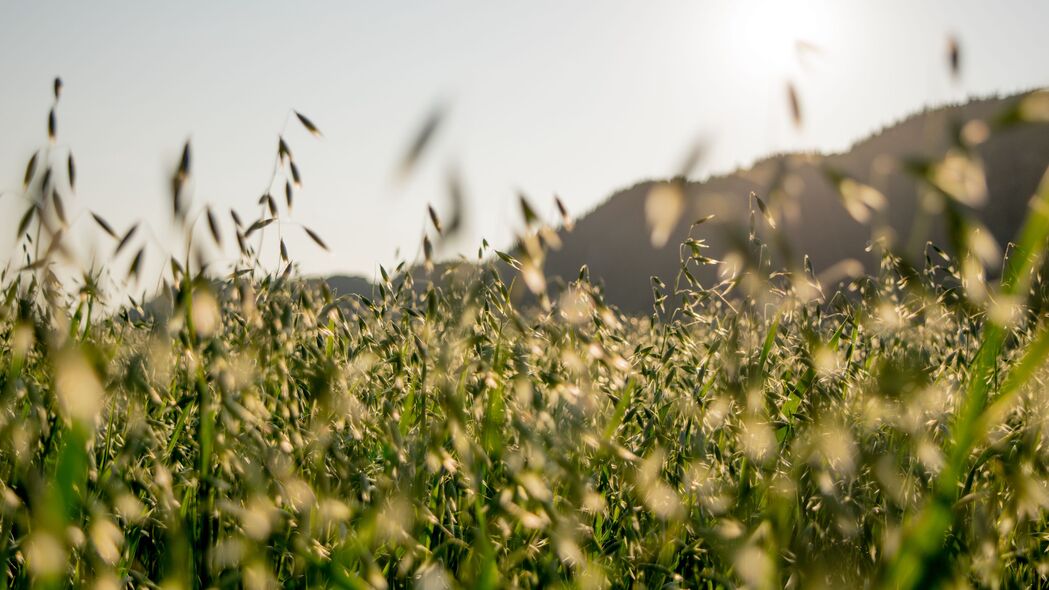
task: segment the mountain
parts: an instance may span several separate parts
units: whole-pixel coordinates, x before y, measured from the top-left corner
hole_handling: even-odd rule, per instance
[[[362,295],[368,297],[373,297],[374,285],[367,279],[358,276],[338,275],[334,275],[325,279],[331,289],[338,295]]]
[[[916,161],[940,159],[948,150],[964,124],[972,120],[986,121],[994,130],[986,140],[974,148],[984,166],[988,201],[974,212],[1002,247],[1013,238],[1026,214],[1027,205],[1049,163],[1049,124],[1022,124],[994,128],[994,122],[1015,111],[1023,94],[1008,97],[975,100],[966,104],[924,111],[885,129],[839,154],[781,154],[759,161],[749,168],[697,182],[683,181],[684,211],[663,247],[653,246],[645,212],[646,197],[657,181],[644,181],[617,193],[577,221],[572,232],[561,231],[562,248],[547,255],[546,274],[572,280],[586,263],[593,279],[603,282],[607,300],[625,311],[643,313],[652,309],[651,276],[658,276],[670,286],[679,269],[678,245],[687,239],[690,223],[711,213],[716,216],[693,231],[693,237],[705,239],[710,248],[704,254],[716,259],[745,237],[749,218],[749,197],[752,191],[766,203],[780,202],[779,226],[796,259],[807,253],[817,274],[844,259],[860,260],[868,273],[876,270],[877,259],[866,250],[871,238],[871,225],[858,222],[846,209],[836,185],[825,171],[836,170],[883,192],[887,202],[881,213],[900,241],[906,241],[917,218],[918,184],[907,168]],[[942,214],[932,218],[926,238],[943,247],[947,241]],[[790,187],[793,196],[769,195],[774,185]],[[703,284],[710,285],[715,279],[714,268],[698,275]]]
[[[707,243],[705,255],[717,259],[746,239],[752,192],[770,207],[792,259],[775,261],[777,265],[796,264],[807,254],[817,274],[848,258],[859,261],[868,273],[876,271],[877,259],[867,248],[872,238],[872,224],[859,222],[846,210],[838,187],[828,170],[875,188],[885,196],[885,205],[871,215],[893,230],[898,243],[914,242],[919,249],[928,240],[950,251],[942,212],[922,221],[918,206],[920,191],[913,170],[923,162],[939,161],[957,143],[960,131],[968,122],[981,121],[993,132],[972,149],[983,166],[987,190],[987,203],[972,210],[1001,247],[1013,239],[1026,214],[1028,203],[1049,163],[1049,125],[1042,123],[1013,124],[1020,103],[1032,94],[998,97],[922,111],[884,129],[839,154],[793,153],[770,156],[744,169],[698,181],[679,179],[645,181],[618,192],[576,221],[573,231],[559,230],[562,247],[549,252],[545,264],[546,275],[571,282],[585,263],[593,280],[603,284],[607,301],[627,313],[647,313],[652,305],[651,276],[658,276],[670,286],[679,270],[679,245],[687,239],[692,221],[714,214],[711,220],[697,227],[691,236]],[[672,183],[682,189],[684,209],[663,247],[654,246],[644,207],[652,187]],[[337,293],[372,295],[372,285],[364,278],[337,276],[326,279]],[[707,286],[717,280],[714,266],[695,274]],[[1049,111],[1049,94],[1041,93],[1039,107]],[[766,222],[759,218],[756,225],[764,227]]]

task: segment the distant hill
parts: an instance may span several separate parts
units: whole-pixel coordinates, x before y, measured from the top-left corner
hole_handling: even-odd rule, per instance
[[[753,191],[768,202],[768,191],[778,174],[788,173],[799,190],[792,204],[793,214],[781,219],[781,227],[797,257],[808,253],[817,273],[846,258],[859,259],[870,273],[877,261],[865,249],[871,237],[870,227],[856,221],[846,211],[839,194],[823,171],[829,166],[881,190],[887,198],[888,223],[902,239],[909,235],[915,216],[917,194],[916,181],[905,173],[903,164],[910,159],[940,157],[947,151],[958,127],[973,119],[992,121],[1016,105],[1020,96],[986,99],[918,113],[858,143],[845,153],[829,155],[788,154],[769,157],[746,169],[684,185],[685,211],[664,247],[653,247],[645,215],[645,199],[654,181],[645,181],[619,192],[577,221],[573,232],[561,232],[562,249],[550,253],[546,263],[547,275],[575,278],[581,265],[588,264],[592,278],[603,282],[608,301],[629,312],[645,312],[652,308],[651,276],[658,276],[669,284],[678,272],[678,245],[686,239],[690,223],[713,212],[717,217],[698,228],[694,236],[707,239],[711,258],[724,254],[732,238],[728,228],[747,224],[749,192]],[[1025,215],[1027,205],[1049,163],[1049,124],[1027,124],[998,131],[977,148],[986,170],[988,201],[977,213],[1001,246],[1012,240]],[[934,218],[929,239],[941,246],[946,241],[942,221]],[[699,278],[707,284],[715,278],[712,270]],[[877,172],[893,161],[892,172]]]
[[[361,295],[372,298],[374,285],[369,280],[358,276],[334,275],[325,279],[331,289],[338,295]]]
[[[593,280],[603,283],[607,301],[630,313],[644,313],[652,309],[651,276],[658,276],[670,285],[679,270],[678,245],[686,239],[690,222],[713,213],[716,217],[698,228],[694,236],[707,240],[709,257],[718,258],[740,239],[739,228],[747,226],[749,196],[752,191],[767,202],[780,204],[779,224],[796,260],[807,253],[817,274],[847,257],[861,261],[867,272],[875,271],[876,258],[865,250],[871,238],[871,226],[857,222],[845,209],[838,191],[824,171],[834,169],[878,189],[886,196],[885,220],[902,241],[907,239],[915,224],[919,184],[906,171],[907,163],[917,159],[942,158],[965,123],[974,120],[994,121],[1014,108],[1023,95],[975,100],[968,103],[923,111],[888,127],[839,154],[781,154],[766,158],[747,168],[701,181],[683,181],[684,211],[663,247],[653,246],[645,214],[645,199],[654,184],[668,180],[647,180],[619,192],[577,220],[573,231],[560,230],[562,248],[549,253],[545,266],[546,275],[572,281],[585,263]],[[1049,163],[1049,124],[1025,124],[994,131],[976,150],[985,165],[988,200],[976,213],[1001,246],[1012,240],[1026,213],[1027,205]],[[327,279],[338,294],[371,294],[372,286],[365,278],[338,276]],[[925,238],[946,247],[942,219],[932,219]],[[789,198],[770,196],[770,188],[785,184],[794,188],[795,196]],[[707,285],[716,279],[712,268],[698,276]]]

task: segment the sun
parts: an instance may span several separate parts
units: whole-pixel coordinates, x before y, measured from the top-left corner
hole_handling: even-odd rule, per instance
[[[729,9],[726,22],[734,41],[732,53],[738,67],[760,78],[790,78],[817,65],[824,58],[832,39],[834,31],[831,7],[822,3],[806,2],[789,2],[785,0],[734,1]]]

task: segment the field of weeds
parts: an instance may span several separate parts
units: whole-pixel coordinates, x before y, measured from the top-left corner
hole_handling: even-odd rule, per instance
[[[653,279],[653,311],[646,317],[627,317],[606,303],[584,268],[572,284],[546,284],[541,255],[557,240],[526,199],[520,202],[528,231],[514,252],[479,251],[477,262],[431,266],[431,237],[424,238],[424,261],[383,273],[371,297],[341,296],[297,276],[281,241],[279,269],[264,270],[254,240],[282,223],[277,202],[267,193],[256,221],[221,225],[210,208],[191,209],[181,191],[192,170],[188,144],[172,179],[174,222],[191,236],[195,226],[216,242],[236,238],[242,256],[227,277],[206,273],[190,238],[181,254],[165,253],[164,297],[114,308],[95,270],[69,281],[59,278],[64,227],[84,219],[124,248],[135,228],[119,234],[98,214],[73,215],[74,158],[53,140],[27,167],[16,264],[5,273],[0,314],[0,583],[18,587],[387,587],[454,588],[535,587],[930,587],[935,584],[1036,587],[1049,576],[1047,401],[1041,390],[1049,332],[1040,320],[1042,254],[1049,229],[1049,183],[1044,183],[995,280],[984,278],[993,261],[968,208],[978,166],[962,150],[915,173],[946,203],[955,255],[929,246],[916,262],[885,248],[878,273],[825,286],[806,267],[775,269],[765,240],[776,213],[753,195],[749,241],[727,256],[704,249],[702,222],[682,246],[680,276]],[[289,207],[299,172],[283,139],[279,141],[274,184],[286,188]],[[869,188],[842,178],[845,206],[868,207]],[[703,287],[692,276],[697,264],[728,267],[720,283]],[[147,248],[114,274],[136,279]],[[434,240],[451,230],[431,211]],[[653,200],[657,209],[674,186],[667,184]],[[523,282],[533,296],[514,298]]]

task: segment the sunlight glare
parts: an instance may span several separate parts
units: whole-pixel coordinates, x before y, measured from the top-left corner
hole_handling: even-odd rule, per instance
[[[734,56],[740,69],[759,79],[784,79],[817,67],[825,58],[832,41],[833,25],[829,10],[819,4],[811,2],[787,2],[780,0],[758,0],[733,3],[728,14],[731,30],[738,39]]]

